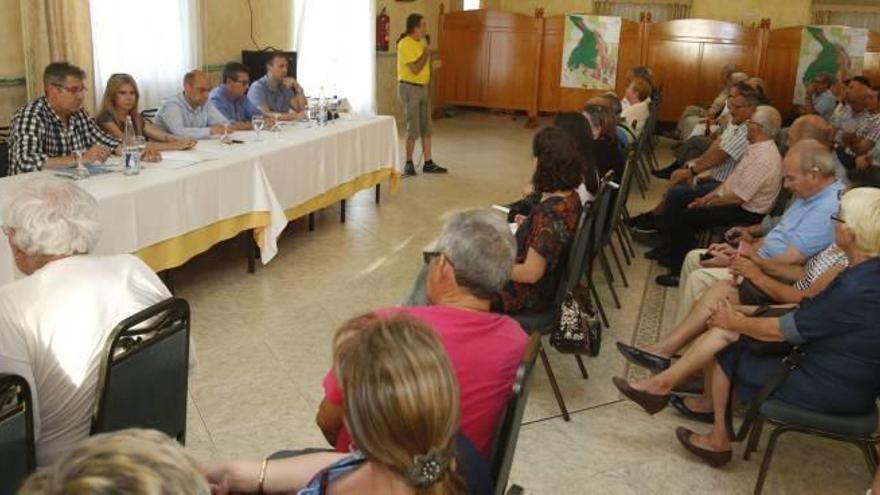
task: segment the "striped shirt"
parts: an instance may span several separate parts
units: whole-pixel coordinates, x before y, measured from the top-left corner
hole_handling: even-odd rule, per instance
[[[831,244],[829,247],[809,259],[806,264],[804,274],[799,280],[795,282],[794,287],[801,291],[806,291],[828,270],[833,267],[838,265],[843,268],[848,267],[848,259],[845,253],[835,244]]]
[[[727,159],[719,165],[710,170],[709,176],[718,181],[722,182],[730,176],[736,166],[745,155],[749,144],[747,138],[747,125],[743,124],[735,124],[731,122],[725,129],[720,138],[720,149],[728,155]]]
[[[781,162],[782,158],[774,141],[768,140],[750,144],[747,149],[746,154],[730,175],[722,184],[718,192],[720,196],[732,193],[744,201],[741,207],[750,212],[760,214],[765,214],[772,208],[780,191],[782,180]]]
[[[73,155],[76,150],[85,151],[97,144],[114,150],[119,145],[119,141],[103,132],[82,107],[70,115],[66,126],[44,97],[39,97],[18,110],[12,118],[9,147],[10,175],[42,170],[47,158]]]

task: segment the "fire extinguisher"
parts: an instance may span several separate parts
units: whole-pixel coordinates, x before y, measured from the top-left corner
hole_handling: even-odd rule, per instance
[[[384,6],[377,17],[376,24],[376,50],[387,52],[389,49],[390,23],[390,18],[387,14]]]

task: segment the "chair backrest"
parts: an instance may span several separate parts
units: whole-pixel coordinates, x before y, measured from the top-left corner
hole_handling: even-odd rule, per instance
[[[783,215],[791,200],[793,195],[788,189],[782,187],[779,193],[772,209],[768,214],[771,217],[777,217]]]
[[[565,294],[575,289],[582,279],[591,269],[593,260],[600,244],[602,230],[607,223],[610,204],[611,194],[615,187],[610,179],[613,175],[613,171],[608,171],[600,183],[599,189],[590,207],[583,210],[579,219],[578,226],[570,246],[566,266],[558,287],[554,307],[559,311]]]
[[[33,409],[30,389],[26,380],[22,376],[11,374],[0,374],[0,495],[11,495],[17,492],[19,486],[35,468],[35,449],[34,442]]]
[[[9,163],[10,163],[9,156],[9,145],[10,127],[0,127],[0,177],[4,177],[8,175]]]
[[[97,398],[91,426],[92,434],[136,427],[155,429],[163,432],[183,443],[185,439],[190,333],[190,310],[187,301],[177,298],[169,298],[130,317],[118,324],[109,337],[104,349],[97,390]]]
[[[158,111],[158,108],[152,108],[150,109],[146,109],[141,111],[140,114],[144,119],[152,123],[153,122]]]
[[[527,347],[516,373],[511,395],[498,421],[495,434],[490,461],[490,475],[494,485],[494,493],[497,495],[504,494],[513,460],[523,415],[527,399],[527,387],[540,345],[541,334],[537,332],[530,335]]]

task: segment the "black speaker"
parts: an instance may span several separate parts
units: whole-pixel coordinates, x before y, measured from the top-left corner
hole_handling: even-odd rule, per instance
[[[277,52],[269,50],[254,51],[250,50],[242,50],[241,55],[242,63],[248,67],[251,81],[255,81],[266,74],[266,63],[270,57],[275,53],[281,53],[288,59],[288,76],[296,78],[297,71],[297,53],[292,51],[283,51]]]

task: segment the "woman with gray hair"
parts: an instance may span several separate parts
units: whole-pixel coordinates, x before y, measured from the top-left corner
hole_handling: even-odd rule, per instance
[[[34,402],[34,424],[38,466],[51,463],[88,436],[102,348],[108,335],[118,322],[151,305],[170,297],[170,293],[152,270],[131,254],[101,257],[88,255],[100,237],[97,201],[73,182],[46,176],[36,176],[21,181],[2,205],[2,231],[6,235],[18,269],[27,276],[0,288],[0,372],[21,375],[29,382]]]

